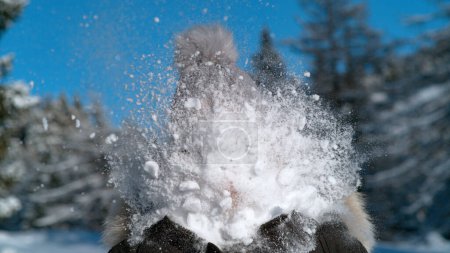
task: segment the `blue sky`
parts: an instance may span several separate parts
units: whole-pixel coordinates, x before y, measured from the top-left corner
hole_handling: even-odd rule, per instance
[[[8,79],[34,83],[32,93],[42,96],[56,96],[62,93],[79,96],[86,101],[92,96],[101,98],[111,115],[111,120],[116,123],[137,108],[128,101],[142,90],[148,91],[150,87],[171,85],[149,79],[149,73],[165,73],[165,69],[172,64],[173,45],[171,40],[175,34],[195,24],[217,22],[225,25],[234,32],[240,54],[239,64],[246,69],[245,60],[257,50],[260,30],[264,27],[270,27],[276,41],[298,36],[301,31],[295,21],[295,16],[301,16],[301,11],[295,0],[264,1],[260,0],[246,1],[241,0],[221,1],[194,0],[188,1],[160,0],[156,1],[144,0],[125,1],[115,0],[31,0],[19,21],[13,25],[0,42],[0,50],[2,54],[13,52],[15,56],[14,70]],[[372,26],[384,33],[387,39],[411,37],[422,31],[422,28],[405,27],[402,21],[409,15],[433,11],[433,6],[426,0],[369,0],[369,21]],[[288,63],[291,71],[301,74],[307,67],[299,56],[291,52],[279,43],[278,47]]]

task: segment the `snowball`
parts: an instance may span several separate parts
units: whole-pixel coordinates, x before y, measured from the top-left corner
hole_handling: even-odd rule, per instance
[[[150,176],[150,178],[154,179],[158,179],[159,175],[159,164],[154,161],[146,161],[144,165],[144,171],[146,171]]]

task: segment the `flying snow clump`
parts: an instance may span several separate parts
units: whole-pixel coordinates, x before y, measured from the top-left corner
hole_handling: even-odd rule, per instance
[[[110,156],[111,180],[132,212],[130,230],[130,243],[138,243],[143,237],[143,231],[166,216],[173,221],[194,232],[200,237],[221,247],[243,244],[248,245],[255,241],[259,226],[282,214],[300,213],[308,219],[319,221],[329,212],[340,212],[344,199],[354,193],[359,182],[359,160],[352,146],[352,128],[341,122],[321,104],[317,95],[310,96],[290,83],[286,83],[285,88],[293,90],[274,96],[257,88],[250,76],[232,65],[236,58],[233,49],[226,48],[220,52],[207,52],[211,58],[199,60],[201,53],[184,54],[180,45],[176,62],[180,72],[180,84],[173,102],[161,109],[168,111],[168,123],[163,127],[138,130],[131,126],[122,136],[114,138],[116,148]],[[304,230],[310,234],[315,233],[315,226],[305,226]],[[148,112],[148,115],[158,115],[159,108]]]

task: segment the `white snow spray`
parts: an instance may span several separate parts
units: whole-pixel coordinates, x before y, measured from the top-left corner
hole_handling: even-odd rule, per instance
[[[359,182],[359,166],[357,156],[352,146],[352,128],[342,123],[322,105],[317,96],[308,95],[298,87],[299,81],[280,82],[280,92],[276,95],[265,92],[255,85],[250,76],[235,66],[234,48],[226,48],[229,34],[217,27],[191,30],[177,38],[176,64],[179,70],[179,80],[173,102],[165,108],[153,109],[158,112],[167,110],[168,122],[158,122],[155,116],[152,128],[124,127],[124,134],[113,144],[116,149],[110,154],[111,170],[111,180],[128,206],[131,214],[130,241],[136,243],[142,240],[143,230],[167,216],[173,221],[194,232],[200,237],[221,247],[226,247],[237,244],[250,244],[255,240],[259,226],[280,215],[296,211],[307,217],[318,221],[326,214],[338,212],[344,199],[355,191]],[[304,227],[305,232],[313,233],[315,228]],[[210,44],[211,38],[220,45]],[[304,245],[305,249],[311,249],[312,245]],[[158,113],[149,110],[148,115]]]

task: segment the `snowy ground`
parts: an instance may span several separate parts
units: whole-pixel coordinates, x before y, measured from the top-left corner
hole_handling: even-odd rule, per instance
[[[436,249],[432,249],[425,247],[417,247],[410,245],[393,245],[383,244],[377,246],[373,253],[449,253],[448,249],[444,249],[440,250]]]
[[[28,252],[38,253],[106,253],[107,249],[100,244],[100,236],[98,233],[82,231],[42,231],[20,232],[10,232],[0,231],[0,253],[30,253]],[[398,245],[380,244],[373,253],[441,253],[450,252],[448,245],[444,246],[436,243],[434,249],[413,246],[406,244]]]
[[[62,253],[104,253],[108,251],[100,244],[100,235],[96,233],[81,231],[43,231],[19,232],[21,233],[0,231],[0,253],[51,253],[55,252]]]

